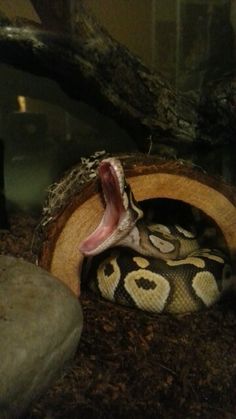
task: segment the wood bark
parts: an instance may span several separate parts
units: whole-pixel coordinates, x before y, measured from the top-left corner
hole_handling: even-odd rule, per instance
[[[150,144],[150,137],[153,143],[172,143],[180,145],[205,144],[213,145],[232,141],[232,135],[236,132],[235,119],[235,77],[231,75],[223,89],[222,81],[216,83],[222,87],[217,90],[215,85],[210,89],[206,88],[206,93],[191,95],[175,91],[161,75],[152,72],[136,57],[116,41],[89,16],[88,17],[81,4],[74,19],[73,34],[66,33],[62,34],[47,32],[44,27],[27,25],[25,21],[20,24],[13,24],[3,19],[0,31],[0,58],[2,62],[10,64],[33,73],[51,78],[57,81],[65,92],[75,99],[81,100],[95,107],[105,114],[114,119],[130,134],[137,144],[140,150],[146,150]],[[224,93],[222,97],[222,88]],[[222,119],[222,110],[224,115]]]
[[[236,253],[236,237],[235,233],[236,217],[236,197],[235,190],[221,181],[208,176],[201,171],[188,165],[177,162],[171,162],[161,161],[154,157],[140,155],[120,157],[124,165],[127,178],[138,201],[145,201],[149,199],[162,198],[181,201],[199,209],[211,219],[222,233],[232,259],[234,262]],[[83,257],[79,250],[79,243],[92,232],[98,224],[102,216],[104,208],[99,189],[99,185],[96,178],[80,185],[80,189],[75,190],[74,176],[68,174],[66,179],[67,191],[65,198],[56,209],[52,205],[47,217],[47,221],[42,223],[38,250],[39,256],[39,264],[64,281],[73,291],[79,295],[79,279],[83,261]],[[71,188],[68,182],[71,178]]]

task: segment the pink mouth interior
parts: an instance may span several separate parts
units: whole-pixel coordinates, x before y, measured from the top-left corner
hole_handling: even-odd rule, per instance
[[[106,203],[106,207],[105,212],[102,219],[100,223],[94,232],[86,239],[81,243],[80,247],[80,251],[86,255],[93,254],[96,250],[115,230],[119,223],[119,221],[124,210],[120,191],[119,184],[116,173],[112,166],[109,162],[101,162],[99,169],[99,174],[102,184],[103,191],[105,198]]]

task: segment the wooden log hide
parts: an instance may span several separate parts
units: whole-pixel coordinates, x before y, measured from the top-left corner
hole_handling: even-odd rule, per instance
[[[222,233],[234,264],[236,252],[236,198],[235,189],[227,185],[223,181],[210,177],[198,169],[176,161],[161,161],[154,157],[139,155],[120,157],[123,163],[128,181],[138,202],[156,198],[165,198],[181,201],[199,209],[214,221]],[[95,178],[81,185],[79,192],[74,190],[73,182],[67,186],[67,194],[58,210],[51,209],[47,222],[42,223],[38,250],[39,258],[39,264],[66,283],[76,294],[80,294],[79,280],[83,258],[79,250],[79,243],[92,232],[98,224],[102,216],[104,209],[98,182]],[[66,179],[72,179],[70,173]]]

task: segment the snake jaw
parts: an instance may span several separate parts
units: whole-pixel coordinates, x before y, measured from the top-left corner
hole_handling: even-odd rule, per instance
[[[130,203],[130,196],[127,195],[131,192],[128,185],[126,183],[123,168],[119,160],[114,158],[104,159],[101,163],[98,170],[98,174],[101,181],[103,194],[106,206],[104,214],[100,223],[94,232],[83,241],[80,246],[80,251],[86,256],[93,256],[100,253],[110,247],[115,245],[132,230],[138,218],[141,218],[142,214],[141,209],[139,214],[135,213],[131,204]]]

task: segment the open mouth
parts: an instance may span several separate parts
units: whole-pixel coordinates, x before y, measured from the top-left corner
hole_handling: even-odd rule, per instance
[[[105,160],[100,163],[98,171],[102,186],[103,194],[106,206],[104,214],[100,223],[93,233],[81,243],[80,250],[85,256],[93,255],[100,253],[103,249],[104,242],[108,240],[118,227],[120,222],[123,217],[125,210],[122,199],[122,195],[124,187],[124,182],[118,178],[118,174],[119,168],[115,168],[109,160]]]

